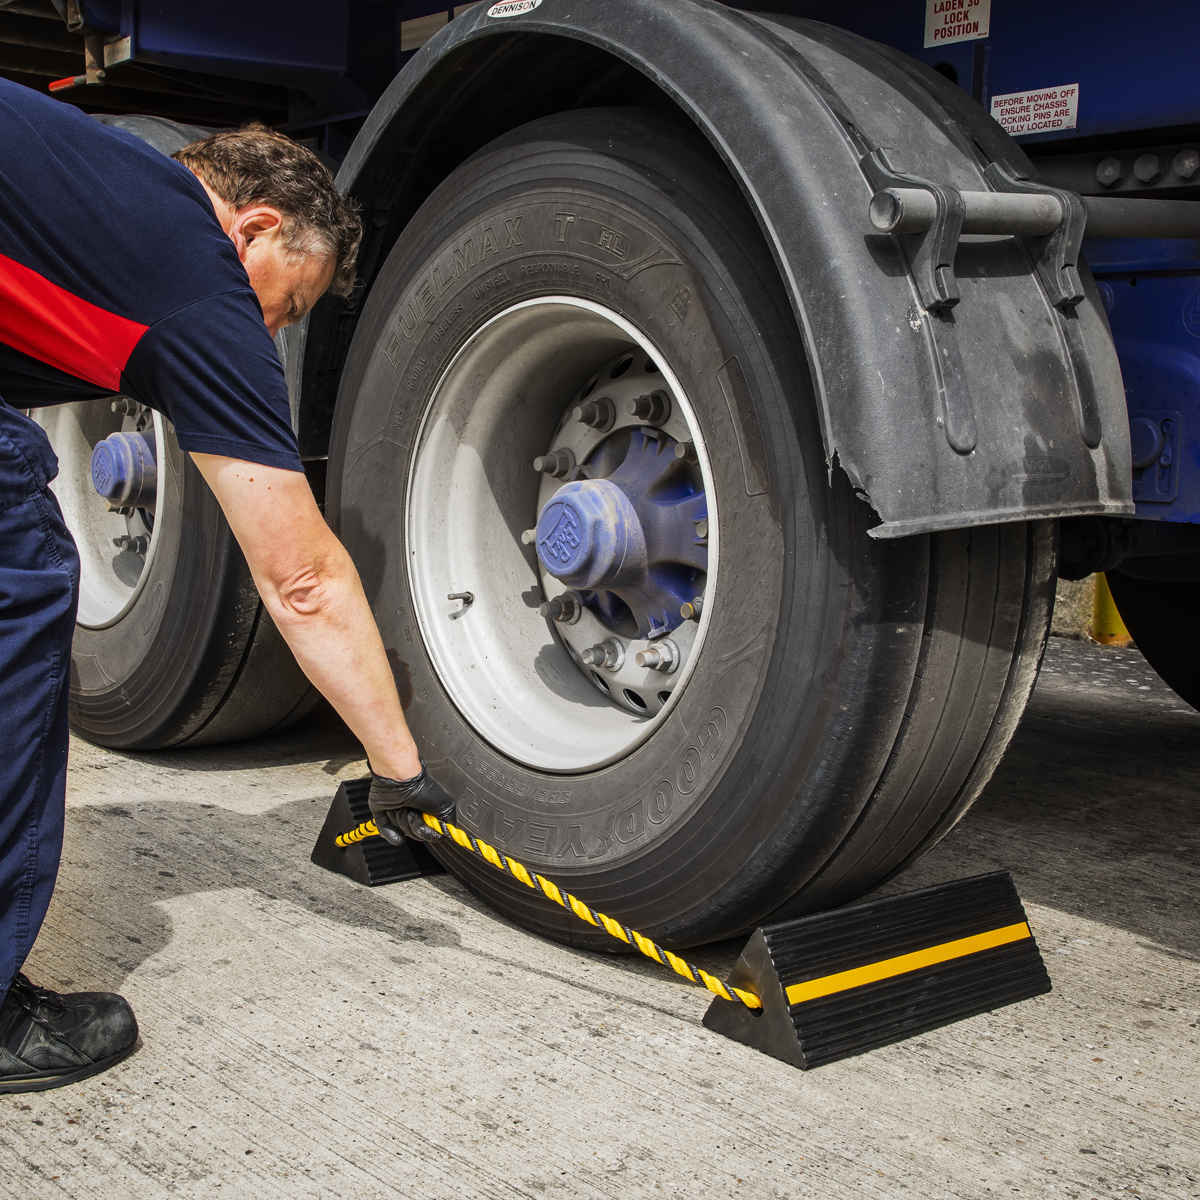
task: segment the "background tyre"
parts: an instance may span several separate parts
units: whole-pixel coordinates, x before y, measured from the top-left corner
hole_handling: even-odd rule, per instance
[[[168,421],[122,398],[59,405],[31,413],[46,430],[60,460],[59,478],[52,483],[81,556],[80,610],[73,643],[70,710],[73,729],[93,742],[119,748],[151,749],[235,740],[282,728],[306,714],[319,701],[258,599],[247,565],[211,491],[188,456],[179,449]],[[92,484],[90,462],[94,446],[113,432],[140,430],[149,435],[157,450],[158,478],[152,507],[111,512]]]
[[[213,496],[189,457],[180,451],[169,423],[126,398],[59,405],[30,413],[46,430],[60,460],[60,475],[53,485],[82,556],[80,612],[73,645],[70,709],[73,730],[91,741],[117,748],[153,749],[236,740],[284,728],[310,712],[320,701],[259,601],[246,563]],[[141,432],[157,450],[158,485],[143,506],[121,513],[110,512],[92,484],[90,463],[94,446],[114,432]],[[210,132],[155,117],[106,116],[99,121],[129,131],[167,155]]]
[[[928,850],[967,808],[998,763],[1031,689],[1050,618],[1055,550],[1054,526],[1017,524],[886,541],[870,539],[872,513],[824,460],[810,378],[797,329],[757,226],[719,161],[689,125],[657,112],[617,109],[574,112],[535,122],[492,144],[453,173],[415,216],[374,284],[346,365],[331,444],[329,516],[362,572],[422,755],[458,798],[460,822],[632,926],[675,947],[735,935],[768,918],[844,901]],[[526,926],[586,946],[614,945],[449,847],[437,851],[470,888]],[[546,565],[582,537],[592,566],[611,550],[554,501],[570,487],[577,518],[588,491],[609,506],[640,570],[631,584],[619,564],[564,586]],[[667,602],[697,591],[688,622]]]
[[[1200,607],[1200,583],[1135,578],[1118,570],[1107,572],[1106,577],[1118,610],[1138,649],[1163,681],[1183,700],[1194,708],[1200,709],[1200,648],[1195,637],[1189,635]]]

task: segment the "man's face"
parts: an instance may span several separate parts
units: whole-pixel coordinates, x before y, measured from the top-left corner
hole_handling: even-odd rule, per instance
[[[234,213],[227,229],[260,303],[263,307],[263,318],[272,338],[286,325],[295,323],[321,298],[334,279],[335,259],[325,254],[306,254],[297,258],[283,246],[283,218],[278,211],[264,204]]]
[[[281,215],[272,208],[263,206],[242,210],[234,215],[229,232],[262,308],[266,324],[272,337],[283,327],[299,320],[309,311],[331,284],[336,264],[332,256],[293,256],[284,247],[282,234],[283,224]]]
[[[273,338],[282,327],[300,320],[324,293],[332,281],[337,262],[332,256],[291,257],[283,245],[284,219],[278,210],[267,205],[258,205],[234,211],[216,194],[203,177],[197,174],[197,178],[207,192],[221,227],[233,242],[262,308],[266,325]]]

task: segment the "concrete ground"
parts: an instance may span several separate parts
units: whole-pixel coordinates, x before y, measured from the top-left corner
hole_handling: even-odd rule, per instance
[[[1200,814],[1195,806],[1200,717],[1166,690],[1136,653],[1053,639],[1030,711],[997,775],[965,821],[892,891],[1003,867],[1013,870],[1055,983],[1052,994],[806,1074],[704,1030],[705,996],[645,960],[591,955],[538,940],[490,913],[448,875],[371,891],[312,867],[307,858],[337,781],[364,773],[357,746],[329,719],[256,744],[161,754],[117,753],[74,744],[66,852],[56,900],[28,968],[34,978],[61,989],[102,987],[122,991],[137,1009],[145,1043],[114,1071],[60,1091],[0,1099],[0,1196],[34,1198],[211,1196],[267,1198],[468,1197],[1072,1197],[1200,1195],[1200,1131],[1197,1127]],[[718,974],[729,968],[739,947],[722,944],[692,956]]]

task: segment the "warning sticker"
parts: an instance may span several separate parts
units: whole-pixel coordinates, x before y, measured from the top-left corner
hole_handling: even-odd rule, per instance
[[[991,114],[1010,135],[1017,135],[1072,129],[1076,127],[1079,91],[1078,83],[1033,91],[996,96],[991,99]]]
[[[986,38],[989,34],[991,0],[926,0],[925,47],[929,48],[959,41]]]

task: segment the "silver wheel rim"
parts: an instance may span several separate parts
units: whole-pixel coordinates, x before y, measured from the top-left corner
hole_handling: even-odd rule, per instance
[[[718,571],[718,521],[709,459],[692,406],[661,352],[621,315],[580,298],[551,296],[518,304],[494,317],[458,352],[436,385],[418,432],[406,503],[407,567],[418,629],[444,689],[467,722],[493,748],[529,769],[563,774],[596,770],[624,758],[666,722],[695,667],[707,630]],[[634,666],[635,652],[651,643],[627,641],[626,664],[613,681],[663,693],[656,710],[643,714],[606,696],[580,658],[578,647],[613,636],[586,610],[574,626],[560,625],[538,614],[538,603],[550,597],[535,549],[520,540],[557,484],[532,470],[532,458],[546,453],[569,420],[570,407],[591,375],[624,352],[645,355],[658,366],[657,383],[673,398],[671,436],[681,433],[693,443],[708,502],[708,561],[704,608],[698,621],[686,621],[670,636],[680,650],[680,664],[669,677]],[[452,593],[473,595],[471,603],[446,598]]]
[[[96,491],[91,481],[91,459],[94,446],[111,433],[134,429],[134,417],[113,412],[110,399],[69,403],[31,411],[30,416],[44,428],[59,460],[59,474],[51,484],[80,555],[80,591],[77,624],[87,629],[104,629],[119,622],[135,604],[146,583],[161,534],[164,511],[165,458],[163,454],[165,425],[158,412],[150,412],[159,461],[156,496],[156,515],[151,526],[139,511],[128,517],[108,510],[106,502]],[[149,542],[144,555],[114,547],[114,538],[148,536]]]

